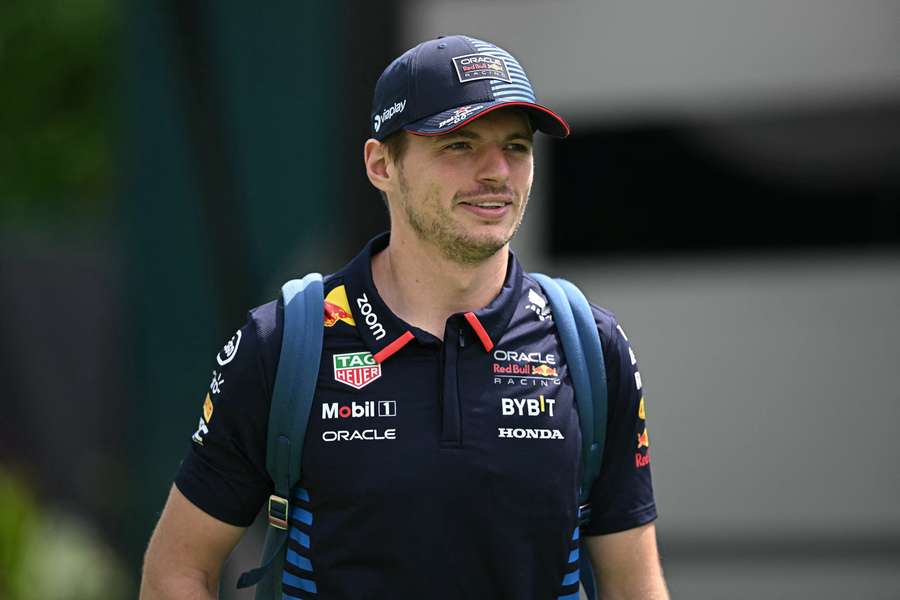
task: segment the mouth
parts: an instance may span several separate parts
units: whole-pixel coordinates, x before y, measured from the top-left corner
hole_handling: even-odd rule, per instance
[[[513,202],[506,197],[494,199],[495,198],[480,198],[467,199],[458,204],[468,211],[483,219],[490,220],[496,220],[502,218],[508,211]]]
[[[509,195],[495,195],[493,196],[479,196],[470,198],[460,201],[460,204],[485,208],[499,208],[513,203]]]

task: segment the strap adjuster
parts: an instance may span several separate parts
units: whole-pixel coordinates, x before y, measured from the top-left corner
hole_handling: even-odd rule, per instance
[[[268,519],[270,526],[284,530],[288,530],[288,524],[289,504],[288,500],[275,494],[269,496],[268,507]]]

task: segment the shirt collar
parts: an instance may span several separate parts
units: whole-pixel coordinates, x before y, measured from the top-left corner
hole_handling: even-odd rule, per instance
[[[350,308],[359,334],[377,361],[382,362],[398,351],[407,343],[414,339],[421,343],[430,344],[440,343],[436,337],[425,331],[410,325],[395,315],[386,305],[374,285],[371,268],[372,257],[388,246],[390,236],[387,232],[374,237],[355,258],[351,260],[343,270],[343,282],[346,287]],[[514,254],[510,250],[505,280],[500,292],[488,305],[477,311],[458,316],[462,322],[467,322],[473,334],[473,339],[478,339],[485,350],[489,350],[501,337],[511,319],[521,295],[523,272]],[[479,333],[479,324],[483,330]]]

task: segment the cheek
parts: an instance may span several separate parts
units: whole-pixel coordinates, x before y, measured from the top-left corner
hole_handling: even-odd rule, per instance
[[[530,160],[520,165],[518,165],[514,171],[513,176],[516,184],[526,195],[532,184],[534,172],[533,171],[533,162]]]

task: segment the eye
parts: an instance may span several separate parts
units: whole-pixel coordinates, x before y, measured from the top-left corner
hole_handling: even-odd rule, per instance
[[[461,141],[457,141],[444,146],[444,150],[466,150],[471,148],[471,145],[467,142]]]
[[[507,150],[519,153],[527,153],[531,151],[530,146],[522,143],[511,143],[506,146]]]

